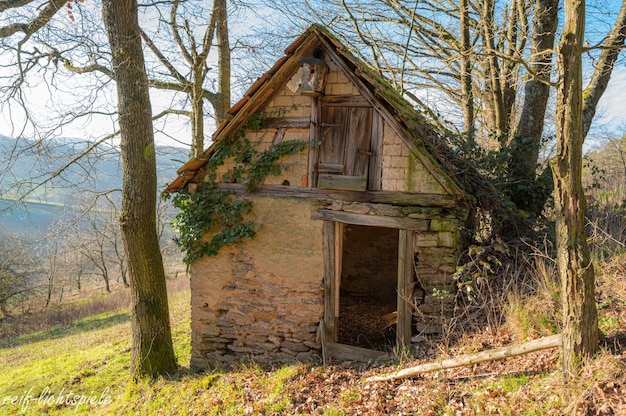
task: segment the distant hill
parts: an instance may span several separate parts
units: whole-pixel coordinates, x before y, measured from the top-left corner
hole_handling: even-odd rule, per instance
[[[122,164],[119,149],[106,144],[101,145],[74,164],[63,168],[93,144],[79,139],[58,139],[39,142],[22,139],[18,140],[0,136],[0,198],[20,198],[26,189],[34,184],[40,183],[54,173],[59,172],[58,176],[48,184],[29,195],[28,199],[40,202],[65,203],[77,192],[75,188],[99,192],[122,188]],[[188,149],[168,146],[156,146],[158,177],[160,187],[164,186],[176,177],[176,171],[188,157]]]
[[[23,139],[17,140],[0,135],[0,233],[13,233],[35,237],[32,233],[41,233],[75,203],[75,196],[85,192],[100,192],[122,188],[122,164],[119,149],[106,145],[101,145],[74,165],[64,167],[92,144],[83,140],[75,139],[60,139],[40,143]],[[188,158],[188,149],[165,146],[156,146],[159,189],[163,188],[176,177],[176,171]],[[28,195],[25,204],[15,206],[12,201],[22,196],[26,190],[50,177],[51,173],[58,173],[57,177]],[[27,238],[32,241],[38,238]]]

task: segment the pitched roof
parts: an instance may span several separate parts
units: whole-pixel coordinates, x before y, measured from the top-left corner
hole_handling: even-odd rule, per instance
[[[213,136],[213,143],[204,152],[202,158],[192,158],[178,170],[179,177],[170,184],[164,192],[168,193],[177,191],[193,180],[209,159],[216,145],[230,136],[239,128],[268,101],[276,87],[287,82],[300,65],[298,59],[321,45],[371,103],[395,127],[401,131],[407,143],[428,170],[436,176],[449,193],[460,197],[467,196],[460,184],[466,181],[457,182],[459,169],[464,169],[464,164],[450,147],[446,138],[450,133],[442,130],[434,125],[425,114],[427,110],[421,111],[416,109],[399,93],[395,90],[387,80],[368,65],[351,54],[341,42],[326,29],[314,24],[285,49],[285,56],[279,59],[272,68],[258,79],[228,112],[228,118],[218,127]]]

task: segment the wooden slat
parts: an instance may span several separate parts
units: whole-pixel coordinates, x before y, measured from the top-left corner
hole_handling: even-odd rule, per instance
[[[382,227],[398,229],[404,229],[418,231],[424,231],[428,230],[429,221],[415,219],[358,214],[344,211],[320,210],[316,210],[311,212],[311,218],[315,220],[336,221],[350,224]]]
[[[415,194],[399,192],[375,191],[364,191],[333,190],[314,188],[307,188],[296,186],[288,186],[260,185],[253,193],[262,196],[306,198],[325,200],[330,200],[373,203],[382,203],[403,206],[414,206],[448,208],[453,208],[457,206],[459,202],[454,196],[438,194]],[[249,193],[244,185],[240,184],[222,183],[218,185],[220,189],[228,190],[236,194],[244,195]]]
[[[317,186],[317,172],[316,168],[318,162],[320,145],[319,144],[319,122],[320,116],[319,99],[314,97],[315,98],[311,98],[311,106],[309,136],[311,144],[309,148],[308,169],[307,186],[310,188]]]
[[[344,167],[345,168],[343,164],[327,164],[321,163],[319,164],[318,165],[318,172],[323,173],[331,173],[340,174],[344,171]]]
[[[383,126],[383,121],[382,117],[378,111],[373,111],[371,137],[371,148],[372,156],[370,157],[369,178],[369,183],[368,188],[371,190],[378,191],[382,189],[382,160]]]
[[[371,136],[372,116],[372,112],[371,108],[350,108],[347,112],[345,122],[348,127],[345,146],[346,146],[344,161],[346,165],[345,174],[364,178],[368,177],[369,163],[370,156],[369,156]],[[367,190],[367,178],[366,180],[366,188]]]
[[[367,178],[360,176],[337,175],[331,174],[320,174],[318,176],[318,182],[317,186],[322,189],[335,189],[342,190],[363,191],[367,190]]]
[[[414,231],[402,229],[399,232],[398,261],[397,303],[397,315],[396,342],[398,346],[405,346],[410,345],[412,332],[412,304],[411,306],[413,283],[413,247]]]
[[[389,358],[388,354],[384,352],[336,343],[327,343],[326,347],[329,355],[331,357],[338,360],[349,361],[358,361],[365,362]]]
[[[321,99],[324,106],[338,106],[361,107],[371,107],[371,105],[363,96],[359,95],[352,95],[348,96],[326,96]]]

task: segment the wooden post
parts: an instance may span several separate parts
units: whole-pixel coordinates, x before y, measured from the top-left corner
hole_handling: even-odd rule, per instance
[[[412,312],[411,307],[413,272],[413,247],[414,231],[402,229],[399,232],[398,261],[397,298],[397,308],[398,314],[397,318],[396,339],[397,347],[401,348],[410,345],[412,332]]]
[[[324,333],[323,339],[327,342],[335,343],[337,340],[336,315],[336,308],[337,304],[335,290],[336,283],[335,272],[335,256],[336,252],[335,243],[335,223],[331,221],[324,221],[323,225],[324,255],[324,324],[322,329]]]

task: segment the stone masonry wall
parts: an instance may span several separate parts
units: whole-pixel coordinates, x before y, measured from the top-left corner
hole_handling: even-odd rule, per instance
[[[323,255],[322,222],[310,220],[310,212],[320,207],[309,200],[280,199],[254,197],[254,216],[262,227],[253,239],[234,246],[225,246],[217,256],[203,259],[193,265],[191,270],[192,316],[192,366],[202,367],[247,358],[263,363],[298,361],[313,361],[321,348],[316,336],[319,323],[323,315]]]
[[[392,128],[385,121],[383,131],[382,190],[389,191],[420,193],[442,194],[446,193],[441,185],[412,153],[411,151]]]

